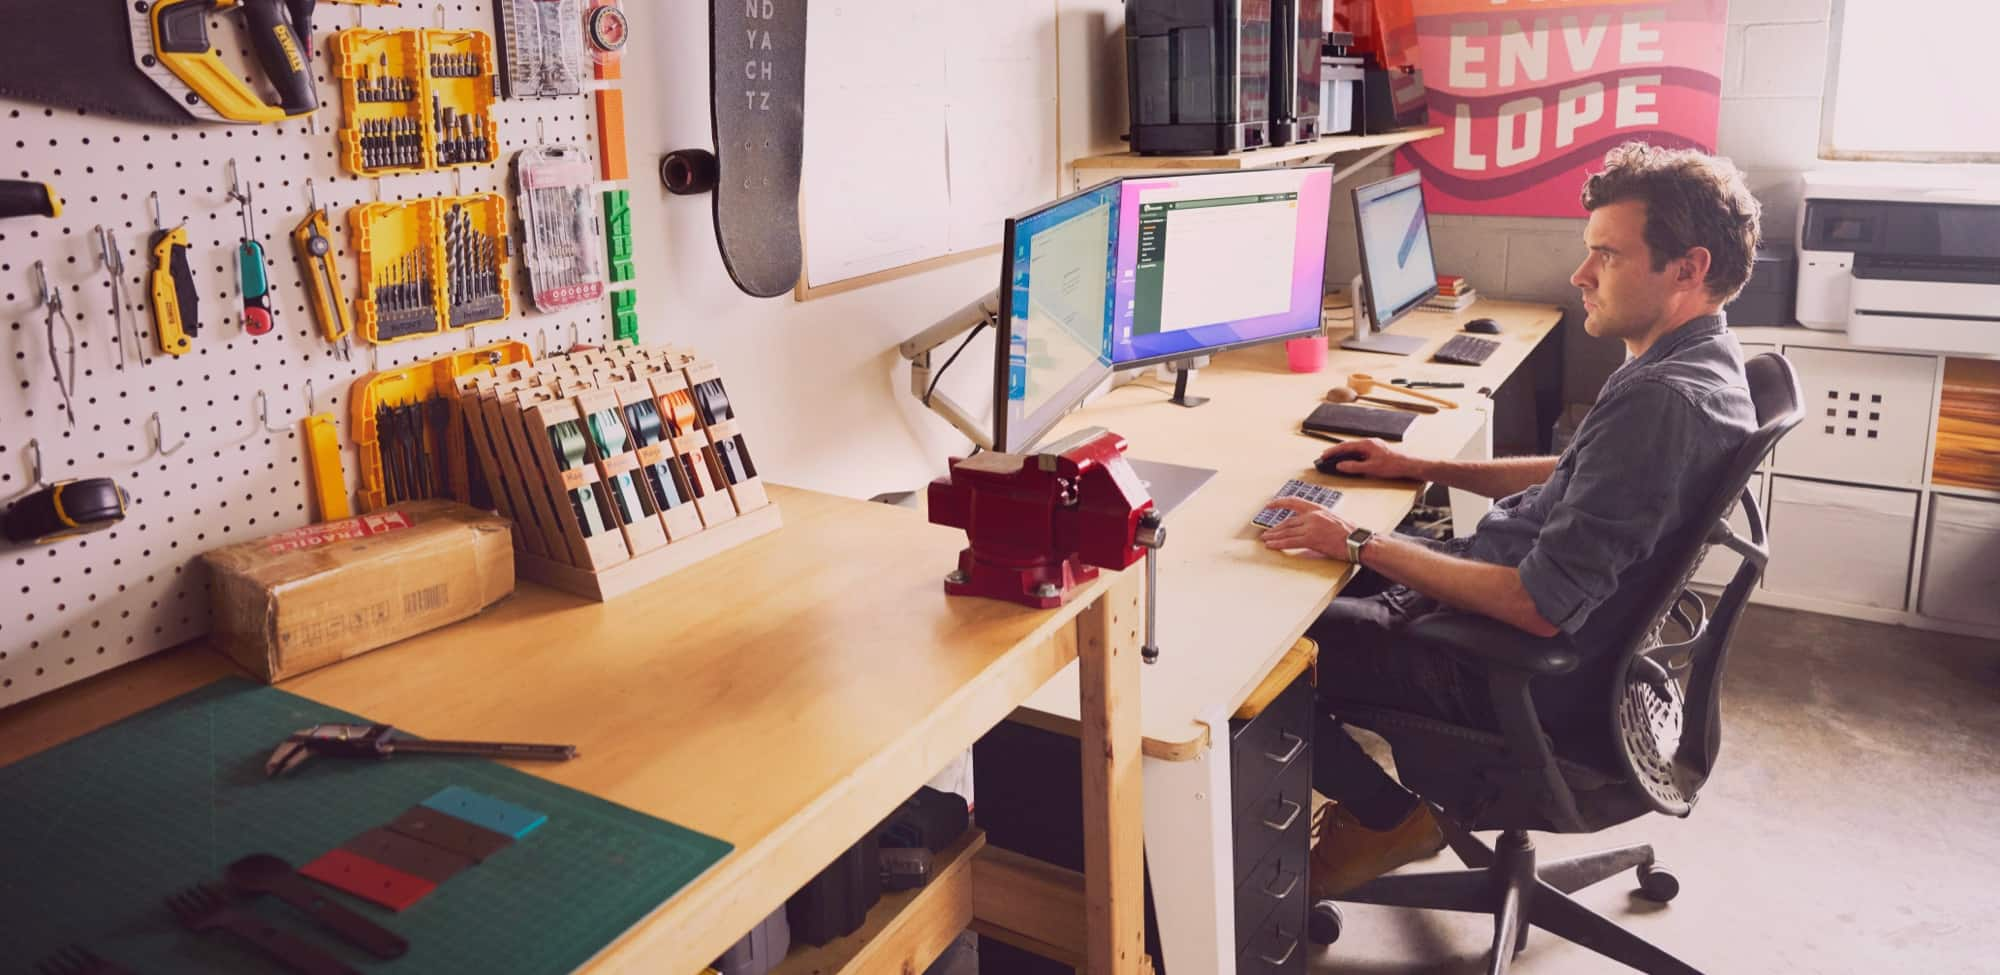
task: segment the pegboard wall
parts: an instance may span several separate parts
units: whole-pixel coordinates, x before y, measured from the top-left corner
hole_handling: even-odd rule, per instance
[[[399,7],[319,5],[314,24],[314,63],[321,108],[310,116],[278,124],[165,126],[0,99],[0,176],[53,183],[65,205],[60,217],[0,220],[0,314],[11,349],[0,391],[0,502],[9,503],[35,489],[28,442],[38,442],[43,480],[111,476],[130,497],[126,518],[110,530],[39,547],[0,547],[0,707],[189,640],[209,629],[208,591],[192,560],[207,549],[307,524],[313,516],[301,419],[317,411],[337,416],[351,498],[358,466],[348,428],[348,386],[360,376],[465,348],[516,338],[541,352],[610,339],[610,299],[544,314],[527,303],[508,164],[516,151],[541,143],[584,147],[596,161],[597,122],[592,94],[544,100],[501,99],[494,106],[502,146],[496,163],[447,172],[367,178],[343,173],[336,157],[341,110],[332,61],[333,33],[348,27],[480,29],[499,36],[492,2],[405,3]],[[346,209],[359,204],[495,191],[508,195],[516,291],[511,318],[451,333],[371,347],[356,337],[346,360],[320,335],[289,234],[308,212],[310,190],[330,211],[347,302],[355,300],[358,277]],[[147,287],[154,191],[167,226],[186,221],[203,325],[189,353],[177,359],[157,351]],[[243,228],[225,171],[231,159],[252,198],[255,230],[266,252],[277,327],[261,337],[243,331],[234,252]],[[33,266],[41,261],[76,334],[75,424],[69,424],[51,366],[45,315]],[[115,293],[95,235],[99,225],[111,232],[123,256],[124,334],[114,325]],[[211,35],[238,66],[250,63],[247,41],[233,18],[211,23]],[[128,353],[134,323],[143,338],[147,363]]]

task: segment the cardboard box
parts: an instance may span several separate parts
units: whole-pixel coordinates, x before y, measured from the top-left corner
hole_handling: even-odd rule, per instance
[[[510,524],[506,519],[450,501],[428,500],[407,503],[365,516],[313,525],[214,550],[200,557],[211,573],[214,633],[227,654],[258,677],[273,683],[469,617],[513,591],[515,576]]]

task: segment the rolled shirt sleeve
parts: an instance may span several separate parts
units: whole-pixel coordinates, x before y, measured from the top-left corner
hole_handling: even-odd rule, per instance
[[[1595,609],[1615,593],[1620,574],[1652,553],[1667,530],[1683,519],[1683,478],[1706,476],[1709,472],[1691,469],[1703,414],[1687,397],[1661,381],[1637,381],[1594,408],[1589,438],[1579,440],[1573,474],[1519,567],[1520,580],[1544,620],[1574,636]]]

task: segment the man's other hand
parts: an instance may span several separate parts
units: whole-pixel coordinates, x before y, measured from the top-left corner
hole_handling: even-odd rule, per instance
[[[1356,527],[1330,510],[1297,498],[1275,498],[1266,506],[1292,511],[1294,515],[1263,534],[1262,539],[1268,548],[1276,550],[1309,549],[1337,559],[1345,560],[1347,537]]]
[[[1338,459],[1337,469],[1340,474],[1388,480],[1421,480],[1419,461],[1378,439],[1370,438],[1350,441],[1327,448],[1321,455],[1321,459]]]

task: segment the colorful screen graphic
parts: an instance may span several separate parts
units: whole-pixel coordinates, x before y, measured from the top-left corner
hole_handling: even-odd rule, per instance
[[[1328,168],[1307,167],[1125,180],[1120,197],[1110,344],[1112,361],[1120,365],[1162,360],[1317,330],[1320,326],[1326,240],[1332,181]]]

